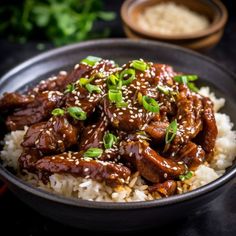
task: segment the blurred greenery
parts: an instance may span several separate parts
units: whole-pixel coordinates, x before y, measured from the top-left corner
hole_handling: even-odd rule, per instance
[[[46,39],[58,46],[88,39],[106,37],[109,35],[109,29],[107,28],[99,32],[94,32],[93,29],[94,23],[98,20],[112,21],[115,17],[115,13],[111,12],[103,11],[103,2],[100,0],[25,0],[17,4],[13,4],[7,3],[0,7],[0,36],[8,39],[12,41],[23,43],[30,39]]]

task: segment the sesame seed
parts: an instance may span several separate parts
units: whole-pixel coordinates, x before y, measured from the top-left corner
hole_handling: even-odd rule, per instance
[[[39,142],[38,138],[35,142],[35,145],[39,143]]]

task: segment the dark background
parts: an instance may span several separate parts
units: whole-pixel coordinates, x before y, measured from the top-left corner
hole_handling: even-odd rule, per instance
[[[153,233],[161,235],[196,236],[214,235],[221,236],[221,235],[228,236],[236,235],[236,181],[234,181],[232,187],[209,205],[209,207],[190,216],[186,219],[182,219],[178,222],[164,228],[146,231],[142,233]],[[0,235],[10,235],[16,231],[19,235],[40,235],[48,233],[61,233],[69,235],[76,234],[84,234],[89,232],[84,230],[80,230],[68,227],[43,217],[18,200],[10,191],[0,197]],[[236,1],[232,0],[225,0],[224,2],[229,12],[229,18],[224,35],[220,43],[213,49],[205,53],[226,67],[227,69],[236,73]],[[27,59],[42,52],[36,48],[39,41],[32,41],[25,44],[16,44],[8,42],[4,39],[0,39],[0,76],[13,67]],[[110,37],[115,38],[126,37],[122,29],[121,22],[119,15],[119,10],[123,1],[119,0],[104,0],[105,6],[107,10],[112,10],[117,12],[117,18],[114,22],[98,23],[94,26],[98,29],[101,27],[108,26],[112,28]],[[53,45],[44,41],[46,50],[53,48]]]

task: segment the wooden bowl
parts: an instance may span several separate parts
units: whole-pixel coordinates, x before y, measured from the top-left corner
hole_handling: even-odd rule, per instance
[[[136,39],[150,39],[155,40],[162,41],[175,44],[196,50],[201,51],[211,48],[217,44],[220,40],[223,34],[225,25],[227,21],[228,15],[227,11],[225,7],[220,0],[201,0],[197,1],[181,0],[126,0],[123,4],[121,8],[121,16],[123,23],[124,30],[126,34],[129,38]],[[195,33],[179,35],[166,35],[154,32],[148,31],[142,28],[137,24],[139,15],[143,12],[145,8],[155,5],[162,2],[174,2],[183,5],[187,7],[191,10],[199,13],[206,16],[209,20],[210,24],[208,28],[202,30]]]

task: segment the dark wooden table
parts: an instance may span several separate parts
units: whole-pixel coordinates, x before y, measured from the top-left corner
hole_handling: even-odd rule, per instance
[[[236,180],[231,188],[208,206],[205,210],[197,212],[186,219],[180,221],[165,228],[155,230],[156,234],[160,235],[193,236],[206,236],[210,235],[225,236],[229,236],[236,235]],[[16,232],[21,235],[42,235],[48,233],[63,233],[67,235],[76,234],[84,234],[89,232],[84,230],[76,229],[60,224],[41,216],[20,201],[9,191],[0,198],[0,235],[10,235]],[[235,15],[236,6],[235,1],[231,0],[225,1],[230,15],[224,36],[219,44],[213,49],[205,53],[226,67],[227,69],[236,73],[236,13]],[[23,61],[41,52],[35,48],[38,42],[32,42],[22,45],[10,43],[3,39],[0,39],[0,75],[2,75],[11,68]],[[118,17],[114,22],[99,24],[95,27],[101,27],[108,26],[112,27],[111,37],[125,37],[119,16],[119,9],[122,1],[117,0],[115,1],[105,0],[107,9],[117,11]],[[53,48],[52,44],[46,43],[44,51]],[[154,230],[147,230],[150,235]]]

